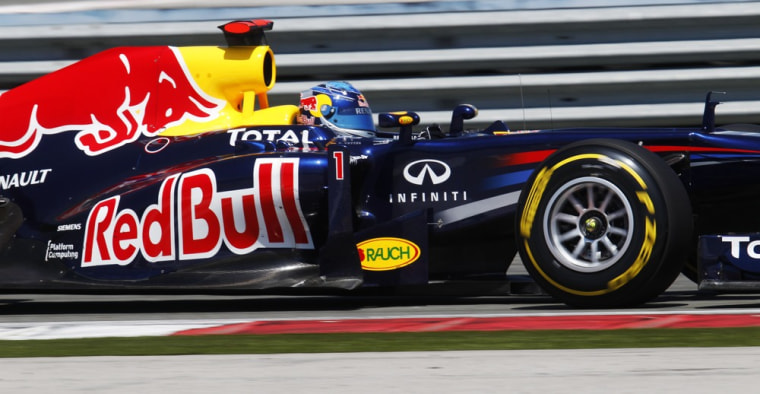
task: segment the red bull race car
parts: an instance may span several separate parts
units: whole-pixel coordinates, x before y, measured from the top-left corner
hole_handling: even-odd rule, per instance
[[[0,291],[174,291],[201,292],[312,289],[396,288],[446,282],[510,281],[505,272],[518,252],[533,280],[552,296],[573,306],[612,307],[640,304],[660,295],[682,271],[706,289],[749,289],[760,283],[760,127],[754,126],[714,127],[715,101],[708,95],[702,127],[658,129],[589,128],[513,131],[499,121],[482,130],[468,130],[464,124],[478,113],[472,105],[456,106],[447,130],[435,125],[424,127],[414,112],[380,113],[376,121],[365,97],[348,82],[329,81],[305,90],[292,105],[269,106],[267,94],[276,81],[275,57],[263,34],[273,26],[269,20],[234,21],[221,26],[229,45],[221,47],[116,47],[0,94]]]

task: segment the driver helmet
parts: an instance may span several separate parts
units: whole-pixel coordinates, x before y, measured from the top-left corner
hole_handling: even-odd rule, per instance
[[[298,123],[305,125],[314,125],[327,127],[340,136],[369,137],[375,137],[375,128],[370,107],[362,93],[347,82],[341,81],[331,81],[320,84],[302,92],[300,98]]]

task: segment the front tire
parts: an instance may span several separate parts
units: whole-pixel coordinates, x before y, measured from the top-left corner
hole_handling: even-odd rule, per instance
[[[518,203],[517,234],[521,257],[528,271],[541,287],[556,298],[570,305],[581,307],[612,307],[631,306],[650,300],[665,291],[680,273],[687,258],[692,230],[691,209],[685,189],[676,174],[655,154],[637,145],[625,141],[598,139],[571,144],[548,157],[536,170],[528,181]]]

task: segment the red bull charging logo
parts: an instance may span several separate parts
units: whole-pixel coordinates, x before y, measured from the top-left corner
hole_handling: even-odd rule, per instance
[[[99,155],[136,140],[141,136],[154,136],[169,128],[189,120],[201,122],[216,119],[225,105],[225,101],[209,95],[199,88],[188,69],[179,50],[168,46],[151,47],[125,47],[105,51],[8,91],[0,96],[0,110],[4,114],[2,130],[0,134],[0,158],[20,158],[34,150],[44,136],[64,132],[75,132],[74,144],[88,155]]]

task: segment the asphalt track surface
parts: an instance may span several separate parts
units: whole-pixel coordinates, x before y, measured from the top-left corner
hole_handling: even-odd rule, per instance
[[[728,393],[756,391],[758,372],[756,362],[760,354],[760,347],[743,348],[703,348],[547,350],[311,354],[202,356],[41,358],[0,360],[0,388],[5,393],[163,393],[167,392],[200,393],[218,392],[239,393],[502,393]]]

